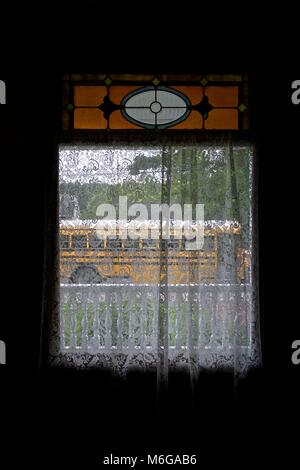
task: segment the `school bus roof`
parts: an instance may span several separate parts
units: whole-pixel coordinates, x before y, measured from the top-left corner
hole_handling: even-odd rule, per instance
[[[63,230],[100,230],[104,230],[115,229],[119,230],[131,228],[142,229],[159,229],[160,227],[167,228],[167,221],[165,220],[161,222],[158,220],[147,220],[141,221],[136,219],[131,221],[123,220],[93,220],[65,219],[60,221],[60,229]],[[214,231],[220,233],[240,233],[241,226],[238,221],[232,220],[207,220],[203,222],[198,221],[189,222],[180,220],[170,220],[169,222],[171,230],[172,229],[192,228],[201,227],[202,222],[204,225],[204,231]]]

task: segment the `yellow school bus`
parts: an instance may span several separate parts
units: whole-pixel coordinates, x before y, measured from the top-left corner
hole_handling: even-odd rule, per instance
[[[78,220],[61,220],[60,225],[60,278],[62,283],[96,284],[105,283],[155,284],[166,281],[169,285],[199,283],[217,283],[223,257],[221,243],[223,235],[230,235],[232,240],[231,264],[234,268],[234,272],[231,278],[232,282],[245,282],[250,264],[250,252],[239,246],[240,224],[235,221],[205,221],[204,226],[204,244],[200,250],[187,250],[187,242],[192,236],[191,231],[195,232],[195,227],[191,224],[183,228],[182,224],[172,224],[169,229],[169,239],[163,239],[161,230],[165,230],[159,222],[151,221],[143,222],[142,227],[136,229],[136,238],[132,239],[128,237],[129,222],[113,221],[105,227],[99,229],[98,221]]]

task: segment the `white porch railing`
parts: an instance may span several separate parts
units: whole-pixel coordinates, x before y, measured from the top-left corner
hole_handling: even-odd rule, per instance
[[[253,310],[251,285],[239,284],[180,285],[168,286],[166,295],[159,291],[159,286],[147,285],[104,284],[98,285],[62,284],[60,288],[60,331],[61,351],[66,352],[96,353],[107,352],[156,351],[158,346],[158,316],[161,308],[168,313],[168,346],[170,350],[179,351],[190,348],[227,351],[237,346],[248,349],[252,342],[252,318]]]

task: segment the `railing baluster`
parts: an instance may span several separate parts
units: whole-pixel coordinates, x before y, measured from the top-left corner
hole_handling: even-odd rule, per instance
[[[81,308],[83,311],[81,322],[81,348],[83,352],[87,352],[88,350],[88,316],[87,312],[88,308],[88,291],[85,289],[81,289],[82,295]]]
[[[105,308],[106,302],[105,303],[106,297],[106,292],[101,289],[100,293],[97,299],[99,298],[98,310],[99,328],[99,334],[100,338],[99,339],[99,343],[100,349],[104,349],[105,347],[105,326],[106,306]]]
[[[200,285],[198,288],[199,299],[198,310],[199,314],[198,323],[199,332],[198,339],[198,348],[201,352],[201,350],[204,346],[204,314],[203,307],[204,303],[203,300],[204,294],[203,290]]]
[[[60,341],[61,349],[64,350],[68,346],[66,343],[66,325],[65,318],[67,311],[69,303],[68,301],[69,297],[69,293],[65,291],[61,294],[60,303],[60,321],[59,325],[60,337]]]
[[[230,289],[226,289],[226,291],[221,293],[222,297],[221,300],[223,300],[222,305],[222,348],[226,350],[229,348],[230,341],[229,340],[229,324],[231,313],[231,298],[230,300],[231,294]]]
[[[75,302],[71,302],[70,307],[70,349],[73,353],[76,349],[77,343],[76,337],[76,333],[75,328],[76,330],[76,321],[77,307],[77,303]]]
[[[218,295],[218,290],[217,288],[216,295],[209,289],[210,294],[209,299],[210,297],[210,306],[211,322],[211,326],[210,345],[209,343],[210,349],[214,349],[216,346],[216,333],[217,335],[216,326],[216,307],[217,301],[216,303],[216,298]]]
[[[118,294],[120,296],[119,297],[117,305],[118,305],[117,310],[118,308],[117,328],[117,347],[118,351],[122,351],[122,335],[123,321],[122,317],[123,311],[123,304],[124,306],[123,299],[123,292],[121,288]]]
[[[129,317],[129,328],[128,335],[129,333],[128,344],[128,348],[130,352],[133,350],[134,346],[134,336],[133,338],[134,332],[134,301],[136,294],[136,289],[134,289],[134,295],[132,295],[130,296],[128,301]]]
[[[95,353],[99,352],[100,348],[100,332],[99,311],[99,303],[97,302],[93,302],[93,334],[91,338],[92,342],[92,351]]]
[[[147,290],[144,294],[142,291],[141,302],[141,308],[140,313],[141,311],[140,326],[140,346],[142,350],[144,350],[146,345],[146,331],[147,311]]]
[[[158,347],[158,325],[159,305],[159,290],[156,285],[151,288],[151,294],[153,303],[153,307],[152,328],[152,336],[151,341],[152,349],[155,353],[156,352]]]
[[[113,306],[112,289],[108,290],[108,291],[106,295],[105,312],[105,349],[110,352],[112,342],[111,333],[111,315]]]

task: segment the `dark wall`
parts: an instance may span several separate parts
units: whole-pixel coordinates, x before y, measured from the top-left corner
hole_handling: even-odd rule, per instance
[[[27,426],[33,425],[32,443],[45,451],[47,458],[56,462],[59,449],[67,461],[80,460],[93,465],[101,453],[124,449],[125,455],[135,455],[143,449],[158,448],[165,453],[169,448],[180,453],[190,447],[204,458],[226,459],[237,445],[241,451],[252,434],[248,431],[255,426],[255,454],[260,448],[267,457],[272,450],[266,436],[271,436],[273,444],[280,441],[277,425],[281,414],[287,420],[296,410],[298,369],[291,364],[291,342],[300,337],[299,322],[294,300],[297,296],[297,277],[292,270],[297,260],[297,238],[296,233],[298,175],[296,169],[300,110],[290,103],[290,83],[297,78],[296,63],[286,57],[295,49],[293,40],[286,37],[283,46],[275,24],[264,23],[258,14],[255,20],[241,16],[239,22],[206,10],[161,11],[156,4],[133,19],[129,6],[118,11],[100,6],[96,7],[94,2],[74,2],[62,7],[45,7],[32,21],[29,11],[23,24],[19,16],[14,31],[18,39],[2,57],[0,78],[7,81],[7,106],[1,110],[2,206],[1,216],[9,226],[9,246],[2,244],[5,293],[10,300],[2,305],[0,338],[7,342],[7,367],[1,369],[3,400],[10,408],[7,427],[13,415],[20,419],[20,447],[25,446]],[[260,309],[262,321],[264,368],[252,374],[241,385],[236,396],[233,392],[232,377],[221,373],[204,375],[198,385],[196,399],[193,403],[188,378],[177,375],[171,377],[168,403],[157,417],[156,406],[156,377],[151,375],[133,376],[125,383],[106,374],[57,371],[38,372],[40,344],[44,255],[45,196],[49,197],[48,176],[55,162],[60,119],[61,77],[64,73],[82,71],[198,73],[204,72],[247,73],[250,79],[251,125],[257,144],[258,160]]]

